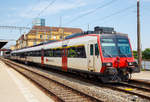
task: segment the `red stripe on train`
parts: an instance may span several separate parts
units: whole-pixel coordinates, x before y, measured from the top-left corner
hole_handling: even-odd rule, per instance
[[[64,48],[62,59],[62,70],[67,71],[67,49]]]

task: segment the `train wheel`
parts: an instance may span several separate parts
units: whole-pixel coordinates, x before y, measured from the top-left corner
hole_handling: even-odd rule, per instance
[[[108,83],[109,81],[108,77],[99,77],[102,83]]]
[[[124,76],[122,80],[128,82],[130,79],[129,74],[128,74]]]

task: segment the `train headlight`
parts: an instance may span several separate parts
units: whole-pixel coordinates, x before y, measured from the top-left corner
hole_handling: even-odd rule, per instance
[[[128,62],[128,66],[133,66],[135,64],[132,62]]]
[[[111,62],[107,62],[102,64],[104,65],[102,66],[108,67],[112,67],[112,63]]]

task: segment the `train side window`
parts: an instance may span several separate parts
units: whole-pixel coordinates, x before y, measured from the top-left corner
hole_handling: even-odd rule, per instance
[[[44,56],[51,57],[61,57],[62,53],[62,49],[49,49],[44,51]]]
[[[49,51],[49,57],[53,57],[53,50],[51,48]]]
[[[32,55],[35,56],[36,56],[36,52],[34,51],[32,51]]]
[[[26,56],[30,56],[30,52],[26,52]]]
[[[40,50],[38,51],[37,52],[37,56],[41,56],[41,50]]]
[[[44,56],[48,56],[49,54],[49,50],[44,50]]]
[[[93,55],[93,44],[91,44],[90,47],[90,55]]]
[[[40,49],[39,51],[39,56],[43,55],[42,54],[42,51]]]
[[[81,47],[72,47],[68,49],[68,57],[77,58],[86,58],[86,56],[85,47],[83,46],[79,46]]]
[[[53,57],[57,57],[56,53],[56,49],[53,49],[53,53],[54,51],[53,56]]]
[[[99,55],[99,51],[98,44],[95,44],[95,55]]]
[[[37,56],[37,51],[33,51],[33,55],[36,56]]]
[[[31,50],[30,52],[30,56],[33,56],[33,52]]]
[[[40,51],[36,51],[36,56],[40,56]]]
[[[76,53],[75,47],[71,47],[73,48],[68,48],[68,57],[76,57],[77,55],[77,51]]]
[[[27,52],[23,52],[26,54],[23,55],[27,56]]]
[[[86,58],[86,56],[85,47],[83,46],[79,46],[81,47],[77,47],[77,51],[78,57],[82,58]]]
[[[33,56],[32,51],[30,51],[30,56]]]
[[[62,49],[57,49],[53,51],[54,58],[55,57],[61,57],[62,55]]]

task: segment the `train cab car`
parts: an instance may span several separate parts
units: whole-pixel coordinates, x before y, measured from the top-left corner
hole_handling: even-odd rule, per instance
[[[129,74],[139,72],[137,65],[137,64],[134,59],[132,52],[132,50],[128,36],[124,34],[102,34],[100,37],[100,42],[102,57],[102,66],[101,73],[103,73],[107,76],[110,75],[110,79],[115,80],[127,81],[129,78]],[[106,76],[105,79],[106,81]]]
[[[37,63],[42,65],[49,66],[49,68],[56,68],[67,72],[72,73],[72,72],[85,74],[91,76],[95,76],[99,78],[104,82],[114,82],[127,81],[132,73],[136,73],[139,72],[138,67],[137,69],[137,64],[134,59],[132,52],[132,48],[127,34],[119,34],[114,31],[113,28],[97,27],[96,26],[94,31],[87,31],[89,32],[75,34],[68,36],[63,40],[59,41],[55,41],[38,45],[27,48],[21,49],[14,51],[11,52],[11,59],[16,60],[22,61],[28,63],[32,62],[33,63]]]

